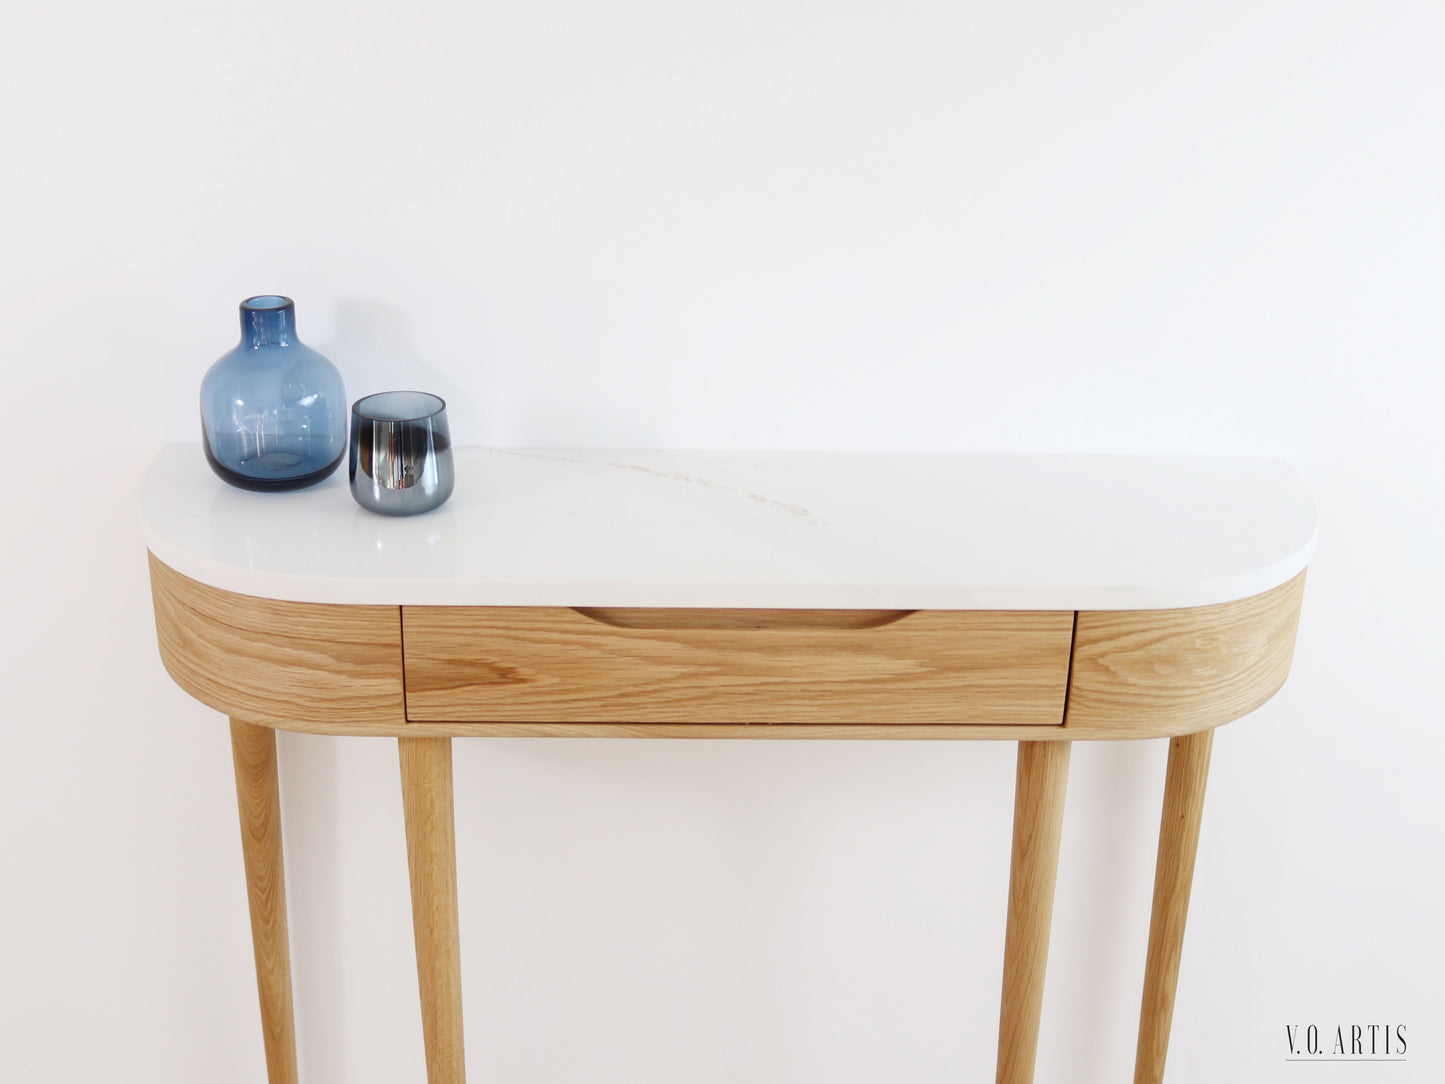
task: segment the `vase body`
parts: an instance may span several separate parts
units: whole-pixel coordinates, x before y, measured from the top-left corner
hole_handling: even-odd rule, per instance
[[[267,491],[301,488],[320,481],[337,469],[345,454],[347,427],[346,397],[340,373],[329,360],[300,342],[295,333],[294,303],[288,298],[269,295],[246,299],[240,306],[241,341],[209,369],[201,383],[201,412],[206,460],[224,481],[242,488]]]

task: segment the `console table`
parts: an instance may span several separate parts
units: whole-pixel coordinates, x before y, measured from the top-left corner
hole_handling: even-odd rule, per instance
[[[1136,1084],[1162,1080],[1213,730],[1272,697],[1288,673],[1317,516],[1301,480],[1281,461],[1243,458],[457,450],[457,492],[444,508],[412,520],[377,517],[356,507],[339,478],[298,493],[258,494],[227,488],[211,475],[198,446],[167,446],[151,467],[141,492],[161,659],[174,680],[199,701],[229,716],[266,1056],[271,1084],[297,1081],[274,729],[398,739],[427,1071],[430,1084],[464,1080],[450,739],[461,735],[814,739],[981,739],[1019,742],[997,1070],[999,1084],[1032,1080],[1071,741],[1166,737],[1170,742],[1136,1062]]]

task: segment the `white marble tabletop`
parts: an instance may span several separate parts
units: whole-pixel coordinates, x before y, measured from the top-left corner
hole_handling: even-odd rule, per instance
[[[164,448],[145,477],[141,503],[148,546],[161,561],[187,576],[230,591],[284,600],[353,604],[934,609],[1146,609],[1203,605],[1243,598],[1281,584],[1305,567],[1314,547],[1317,511],[1299,476],[1281,460],[1201,457],[479,449],[456,450],[456,493],[442,509],[414,518],[385,518],[360,509],[349,495],[345,467],[317,487],[292,493],[259,494],[228,487],[210,471],[197,444]]]

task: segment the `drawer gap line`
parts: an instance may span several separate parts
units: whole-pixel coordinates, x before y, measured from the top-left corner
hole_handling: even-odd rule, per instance
[[[1068,666],[1066,678],[1065,694],[1062,717],[1060,725],[1067,728],[1068,723],[1077,634],[1079,611],[1074,610],[1071,629]]]

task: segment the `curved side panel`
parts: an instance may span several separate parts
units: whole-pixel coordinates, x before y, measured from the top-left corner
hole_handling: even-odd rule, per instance
[[[1281,586],[1239,601],[1203,607],[1152,611],[1080,611],[1077,616],[1071,680],[1065,719],[1065,731],[1074,739],[1170,736],[1206,730],[1241,717],[1270,699],[1288,677],[1306,575],[1302,572]]]
[[[163,663],[174,680],[197,700],[223,713],[256,724],[287,729],[317,730],[317,724],[351,726],[405,723],[399,606],[346,606],[277,601],[242,595],[207,586],[177,573],[150,554],[149,558],[158,642]]]

